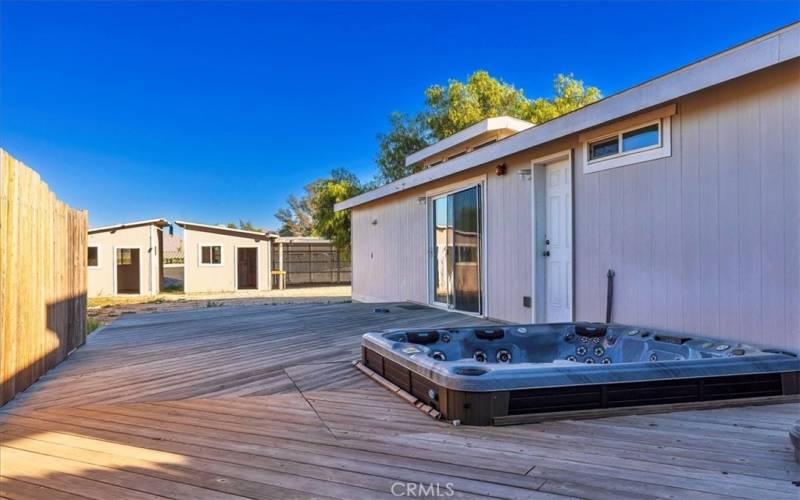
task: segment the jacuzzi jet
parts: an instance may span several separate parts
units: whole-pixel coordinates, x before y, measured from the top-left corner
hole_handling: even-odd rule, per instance
[[[650,361],[653,362],[657,361],[658,360],[658,356],[654,353],[652,353],[649,358]]]
[[[599,347],[595,347],[593,352],[595,356],[600,357],[604,355],[605,351],[603,348],[604,347],[597,346]]]
[[[587,348],[583,346],[578,346],[576,349],[576,353],[578,356],[582,356],[586,355],[587,351]]]
[[[595,362],[593,358],[587,358],[585,361],[586,364],[594,364]]]
[[[446,361],[446,357],[444,353],[440,351],[434,351],[431,356],[434,359],[438,361]]]
[[[496,358],[499,363],[510,363],[512,359],[511,353],[506,350],[502,349],[497,352],[496,357]]]
[[[441,337],[442,342],[448,343],[449,341],[450,343],[451,338],[449,334],[443,334]]]
[[[486,353],[480,350],[476,350],[478,351],[475,351],[473,356],[474,360],[481,363],[485,363],[487,361],[487,357]]]
[[[570,355],[565,358],[566,360],[574,362],[578,360],[577,359],[576,356],[572,355]]]
[[[613,361],[609,358],[604,358],[602,361],[603,364],[611,364],[612,362]]]

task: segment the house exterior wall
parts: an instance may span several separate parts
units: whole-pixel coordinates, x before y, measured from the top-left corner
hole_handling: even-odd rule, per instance
[[[88,234],[88,246],[98,246],[99,267],[88,267],[88,297],[103,297],[116,295],[115,280],[115,248],[131,247],[140,249],[140,287],[142,295],[153,295],[160,292],[159,266],[160,258],[158,233],[162,231],[153,225],[146,225]]]
[[[270,240],[265,237],[256,235],[250,236],[232,234],[223,230],[217,231],[206,229],[184,228],[184,289],[186,293],[236,291],[237,278],[236,247],[258,247],[258,290],[271,290],[271,247]],[[200,264],[200,258],[199,249],[200,245],[222,245],[222,265],[209,266]]]
[[[578,319],[601,320],[605,317],[605,273],[610,267],[616,270],[614,314],[615,321],[662,327],[707,335],[796,348],[800,346],[800,125],[800,63],[796,60],[684,98],[678,104],[678,114],[672,118],[672,157],[586,175],[581,174],[581,149],[577,149],[575,183],[576,303]]]
[[[616,271],[613,319],[617,322],[664,328],[787,347],[800,348],[800,125],[797,110],[800,106],[800,63],[796,60],[678,99],[677,113],[671,117],[672,153],[669,157],[584,175],[582,148],[576,135],[431,183],[353,208],[353,298],[364,301],[410,301],[427,303],[427,207],[416,199],[430,190],[467,178],[486,175],[486,316],[513,322],[531,322],[531,309],[522,306],[522,297],[532,295],[532,218],[530,183],[519,180],[518,170],[531,168],[532,160],[563,150],[573,150],[574,246],[574,315],[577,320],[602,321],[605,317],[606,273],[609,268]],[[505,162],[509,170],[504,177],[495,176],[494,167]]]

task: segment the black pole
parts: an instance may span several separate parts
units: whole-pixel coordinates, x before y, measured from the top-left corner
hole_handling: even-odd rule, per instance
[[[613,281],[615,274],[614,269],[609,269],[607,273],[607,293],[606,316],[606,324],[611,323],[612,314],[613,294]]]

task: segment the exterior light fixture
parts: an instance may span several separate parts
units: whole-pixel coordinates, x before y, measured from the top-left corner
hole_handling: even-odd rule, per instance
[[[505,163],[503,163],[498,165],[497,164],[495,172],[497,176],[502,176],[506,174],[507,168]]]

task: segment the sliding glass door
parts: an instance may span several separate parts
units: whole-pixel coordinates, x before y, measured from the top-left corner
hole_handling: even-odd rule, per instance
[[[431,212],[431,290],[431,300],[434,304],[466,312],[481,314],[482,294],[481,259],[482,219],[481,185],[477,185],[433,198]]]

